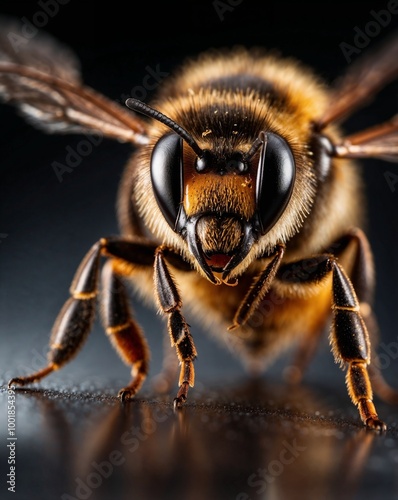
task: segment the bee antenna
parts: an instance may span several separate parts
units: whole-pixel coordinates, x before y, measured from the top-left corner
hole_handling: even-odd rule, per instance
[[[193,150],[199,158],[202,158],[204,154],[203,150],[201,149],[189,133],[183,128],[171,119],[159,111],[158,111],[141,101],[137,99],[133,98],[128,98],[125,102],[126,106],[130,109],[134,111],[139,112],[145,115],[155,119],[160,122],[167,126],[179,135]]]
[[[243,161],[247,162],[248,161],[252,158],[264,142],[265,144],[266,142],[266,135],[262,132],[259,137],[256,138],[249,150],[243,156]]]

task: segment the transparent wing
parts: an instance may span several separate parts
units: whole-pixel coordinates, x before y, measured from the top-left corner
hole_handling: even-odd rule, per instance
[[[329,124],[343,119],[347,117],[360,107],[366,104],[372,100],[380,89],[398,77],[398,34],[396,31],[390,38],[373,50],[366,51],[363,56],[349,66],[347,72],[340,78],[336,80],[330,99],[330,105],[324,114],[317,121],[317,126],[320,130]]]
[[[27,40],[21,33],[21,27],[16,20],[1,19],[0,24],[0,99],[16,106],[22,115],[35,126],[51,133],[101,133],[105,136],[125,142],[140,144],[147,142],[145,123],[122,106],[81,83],[79,62],[70,50],[46,34],[39,34]]]
[[[342,121],[360,107],[370,102],[376,95],[378,91],[398,77],[398,32],[395,32],[390,38],[375,49],[367,52],[359,59],[349,67],[345,75],[338,79],[331,94],[329,106],[324,114],[315,122],[316,130],[322,130],[330,124],[338,121]],[[346,137],[338,144],[334,144],[334,156],[354,158],[363,158],[370,157],[377,158],[392,162],[398,162],[398,115],[394,115],[390,120]],[[391,104],[396,107],[396,102]]]
[[[336,156],[356,158],[372,157],[381,159],[392,162],[398,162],[398,114],[387,122],[346,137],[342,143],[335,145],[335,150]]]

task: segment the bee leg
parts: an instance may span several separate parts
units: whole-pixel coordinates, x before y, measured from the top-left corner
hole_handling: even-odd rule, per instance
[[[24,386],[38,381],[59,368],[69,361],[75,356],[89,334],[94,320],[96,303],[99,260],[101,248],[100,243],[96,243],[85,256],[74,277],[70,290],[71,296],[66,302],[60,312],[54,324],[50,339],[50,346],[48,356],[48,365],[41,370],[27,376],[13,378],[9,382],[9,386],[16,385]]]
[[[351,280],[358,299],[361,315],[368,331],[371,342],[371,357],[373,361],[368,367],[370,377],[374,390],[378,397],[390,404],[398,404],[398,391],[387,383],[382,374],[380,368],[381,363],[376,349],[380,336],[378,323],[372,308],[373,298],[375,285],[373,256],[370,245],[366,236],[362,230],[358,228],[353,228],[329,248],[330,252],[339,257],[346,251],[348,247],[354,245],[355,253],[355,258],[353,268],[351,274]]]
[[[355,252],[353,269],[351,275],[351,281],[355,291],[360,307],[360,312],[368,331],[373,346],[376,339],[377,323],[373,314],[371,304],[373,300],[374,284],[374,270],[372,254],[370,246],[366,236],[362,230],[358,228],[353,228],[336,241],[332,245],[325,253],[332,254],[340,258],[347,250],[349,246],[353,246]],[[305,370],[315,353],[321,337],[322,331],[321,325],[318,330],[305,337],[298,347],[295,358],[290,366],[285,369],[285,376],[289,383],[300,383]],[[374,364],[369,366],[369,373],[374,371]],[[372,358],[375,356],[372,351]]]
[[[92,327],[94,321],[97,302],[99,267],[101,255],[119,257],[126,254],[126,260],[131,261],[133,256],[140,265],[153,265],[153,258],[155,246],[146,245],[117,239],[108,239],[104,238],[94,244],[83,259],[74,276],[70,289],[71,296],[65,303],[55,321],[51,333],[48,357],[48,365],[35,373],[25,376],[12,378],[8,383],[9,386],[16,385],[24,386],[39,381],[64,365],[76,355],[86,339]]]
[[[256,279],[255,279],[244,298],[240,304],[236,312],[232,323],[228,328],[229,331],[236,329],[246,323],[264,297],[270,286],[282,261],[285,250],[285,245],[278,244],[276,250],[271,261]]]
[[[112,344],[124,362],[128,365],[132,367],[132,380],[129,385],[123,388],[119,391],[118,396],[123,402],[133,397],[141,387],[146,378],[148,372],[149,350],[143,333],[134,319],[129,305],[127,292],[124,284],[119,276],[114,272],[112,259],[104,265],[102,272],[102,319],[105,330]]]
[[[277,278],[292,283],[320,283],[327,275],[332,274],[332,299],[333,321],[330,339],[335,360],[342,365],[347,364],[346,382],[349,395],[352,401],[357,407],[362,421],[369,428],[381,431],[386,429],[385,424],[379,419],[373,403],[373,392],[367,368],[370,362],[370,351],[371,347],[368,332],[360,311],[360,305],[353,286],[342,267],[333,255],[328,254],[312,258],[308,262],[303,261],[285,265],[280,268]]]
[[[361,313],[367,327],[372,343],[372,357],[373,361],[368,368],[371,380],[376,394],[382,399],[390,404],[398,404],[398,391],[390,386],[383,377],[380,369],[381,363],[378,355],[376,349],[380,336],[378,323],[372,308],[374,284],[373,259],[369,243],[365,235],[360,229],[354,228],[348,235],[357,245],[357,258],[354,265],[352,281],[358,297]]]
[[[346,375],[346,382],[349,394],[353,403],[357,406],[361,419],[366,426],[375,430],[384,431],[387,427],[379,418],[373,403],[373,392],[367,368],[370,362],[370,342],[368,332],[364,321],[361,315],[359,303],[352,285],[341,266],[335,260],[331,260],[333,277],[333,325],[331,335],[331,344],[336,361],[349,364]]]
[[[174,408],[180,408],[186,400],[189,387],[193,387],[194,383],[194,361],[197,355],[196,349],[190,332],[189,327],[181,313],[182,302],[178,291],[167,265],[164,255],[165,250],[162,246],[157,248],[155,255],[154,273],[155,287],[159,304],[163,312],[168,315],[168,330],[172,346],[176,348],[177,354],[181,367],[179,381],[179,390],[174,401]]]
[[[175,354],[175,350],[171,344],[170,346],[170,340],[168,336],[164,336],[163,355],[163,365],[161,370],[152,380],[152,386],[155,392],[161,394],[165,394],[170,392],[174,384],[175,379],[178,373],[178,359]]]
[[[302,380],[305,371],[312,359],[316,351],[320,341],[322,332],[322,328],[320,328],[316,331],[309,334],[311,335],[305,335],[304,339],[300,343],[296,351],[294,359],[289,366],[286,367],[283,373],[285,381],[290,384],[299,384]]]

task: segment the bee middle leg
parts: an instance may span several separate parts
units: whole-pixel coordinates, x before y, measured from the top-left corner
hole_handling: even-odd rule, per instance
[[[124,362],[131,367],[132,377],[130,384],[119,391],[118,396],[123,402],[131,398],[138,392],[145,380],[148,372],[149,350],[146,340],[143,333],[133,317],[129,304],[127,291],[122,279],[113,269],[114,265],[111,259],[104,266],[102,272],[102,318],[105,330],[112,344]]]
[[[163,364],[160,371],[152,379],[152,387],[155,392],[159,394],[166,394],[170,392],[174,386],[178,373],[179,368],[178,363],[178,357],[176,357],[174,346],[170,342],[169,336],[164,336],[163,341]]]

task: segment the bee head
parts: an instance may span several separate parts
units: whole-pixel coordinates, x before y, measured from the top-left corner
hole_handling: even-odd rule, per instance
[[[287,142],[278,134],[261,132],[248,151],[232,151],[221,155],[213,150],[200,148],[187,131],[169,118],[140,101],[130,98],[125,102],[129,108],[159,120],[170,128],[171,132],[160,137],[153,149],[150,163],[151,181],[156,201],[165,219],[171,228],[185,240],[189,250],[208,279],[214,283],[221,282],[213,273],[221,273],[221,281],[226,282],[231,272],[243,261],[256,241],[276,224],[289,202],[293,189],[296,171],[293,154]],[[191,151],[193,160],[184,165],[184,143]]]

